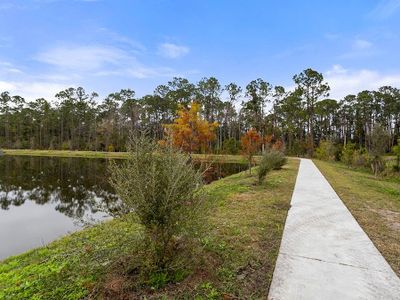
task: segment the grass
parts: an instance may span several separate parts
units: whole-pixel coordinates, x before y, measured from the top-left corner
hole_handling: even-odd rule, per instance
[[[109,299],[114,299],[124,293],[124,299],[136,299],[140,297],[155,298],[215,299],[224,298],[266,298],[271,280],[298,167],[298,160],[290,159],[288,164],[281,170],[271,172],[262,185],[255,185],[256,176],[243,172],[222,179],[207,186],[212,208],[207,226],[207,234],[197,243],[201,254],[188,277],[182,276],[180,284],[170,284],[158,289],[142,289],[130,294],[123,287],[124,282],[109,276],[115,268],[123,266],[114,264],[126,258],[131,258],[136,255],[134,246],[141,240],[141,227],[135,224],[131,224],[122,219],[116,219],[81,231],[60,239],[44,247],[7,259],[0,263],[0,299],[81,299],[87,297],[110,295]]]
[[[341,163],[328,162],[315,160],[316,164],[356,219],[361,226],[366,232],[378,249],[383,255],[396,273],[400,276],[400,176],[385,178],[376,178],[368,172],[349,168]]]
[[[81,151],[59,150],[42,150],[20,149],[2,149],[5,155],[37,156],[60,157],[70,157],[93,158],[104,158],[119,159],[123,159],[127,158],[128,153],[124,152],[113,152],[91,151]],[[243,156],[239,155],[197,154],[192,154],[192,156],[195,160],[204,161],[211,161],[231,163],[246,163],[246,160]],[[255,160],[257,160],[260,158],[256,155]]]

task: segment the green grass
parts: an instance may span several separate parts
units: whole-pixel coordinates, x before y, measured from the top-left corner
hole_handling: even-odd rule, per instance
[[[288,164],[282,170],[274,171],[267,176],[266,182],[262,185],[254,185],[257,180],[255,172],[251,176],[246,172],[238,173],[215,182],[207,186],[212,207],[207,226],[207,233],[198,244],[201,255],[198,261],[193,267],[190,276],[182,276],[180,285],[171,284],[158,290],[144,289],[132,292],[133,298],[145,297],[152,298],[177,298],[218,299],[223,297],[254,298],[265,298],[268,292],[297,172],[298,160],[290,159]],[[135,257],[135,246],[141,239],[141,227],[135,224],[131,224],[122,219],[116,219],[81,231],[60,239],[44,247],[7,259],[0,263],[0,299],[80,299],[93,295],[105,295],[107,288],[114,282],[111,275],[116,263],[125,257]]]
[[[0,299],[80,299],[88,295],[89,291],[94,287],[96,282],[105,274],[108,265],[122,255],[129,253],[130,249],[125,245],[130,245],[130,239],[140,233],[140,227],[120,220],[115,220],[72,234],[54,242],[45,247],[39,248],[17,256],[9,258],[0,263]]]
[[[315,160],[315,163],[330,183],[361,226],[366,232],[378,249],[383,255],[392,267],[395,272],[400,276],[400,176],[382,177],[374,177],[371,173],[364,170],[351,169],[341,163],[329,162]]]
[[[128,154],[127,152],[113,152],[91,151],[81,151],[59,150],[41,150],[19,149],[2,149],[5,155],[37,156],[60,157],[70,157],[93,158],[102,158],[123,159],[127,158]],[[195,160],[204,161],[213,161],[231,163],[245,163],[246,159],[240,155],[229,155],[207,154],[192,154],[192,156]],[[260,158],[256,155],[255,160],[257,160]]]

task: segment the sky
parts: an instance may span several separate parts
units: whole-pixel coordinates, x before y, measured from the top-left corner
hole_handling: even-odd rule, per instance
[[[275,85],[281,85],[289,89],[294,87],[292,76],[307,68],[312,68],[322,73],[332,89],[329,97],[339,99],[348,94],[389,85],[400,88],[400,0],[338,0],[332,1],[310,0],[202,0],[0,0],[0,92],[5,91],[23,96],[30,100],[43,97],[51,101],[57,92],[69,87],[83,86],[87,92],[97,91],[102,97],[125,88],[133,89],[138,97],[151,93],[157,85],[166,83],[174,77],[184,77],[195,83],[203,77],[215,76],[223,85],[233,82],[244,86],[253,79],[261,78]]]

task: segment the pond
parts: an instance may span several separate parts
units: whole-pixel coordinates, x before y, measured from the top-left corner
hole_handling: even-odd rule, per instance
[[[60,237],[83,227],[86,222],[95,220],[100,221],[111,217],[107,211],[111,211],[119,199],[108,182],[109,174],[107,170],[108,160],[102,159],[33,157],[19,156],[1,156],[0,161],[0,260],[12,255],[18,254],[33,248],[44,245]],[[205,174],[204,180],[208,183],[212,181],[241,171],[246,169],[246,165],[229,163],[227,164],[213,164]]]

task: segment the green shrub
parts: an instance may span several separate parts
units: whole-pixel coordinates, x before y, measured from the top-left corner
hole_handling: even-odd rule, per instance
[[[115,146],[114,148],[113,144],[109,144],[107,150],[109,152],[115,152]]]
[[[356,150],[353,152],[352,165],[356,167],[364,167],[368,168],[370,164],[370,158],[365,148],[361,148],[361,149]]]
[[[72,148],[72,146],[71,141],[64,141],[61,146],[61,150],[71,150]]]
[[[337,155],[337,148],[331,141],[327,140],[323,141],[321,141],[319,147],[316,148],[315,154],[318,159],[330,161],[328,160],[335,160]]]
[[[259,184],[261,184],[265,178],[268,173],[272,170],[276,170],[281,168],[281,167],[287,163],[287,160],[283,153],[279,151],[275,150],[270,150],[264,154],[259,165],[258,172],[258,176]]]
[[[231,138],[223,141],[222,150],[223,154],[228,154],[235,155],[239,153],[240,144],[239,143],[236,139],[232,138]]]
[[[341,161],[346,164],[346,165],[351,166],[353,162],[353,158],[355,149],[355,144],[353,143],[347,143],[343,148],[341,156]]]
[[[397,140],[397,145],[392,147],[392,151],[396,156],[396,163],[393,167],[393,169],[397,172],[399,172],[400,170],[400,139]]]
[[[387,148],[387,144],[389,140],[389,136],[386,130],[385,130],[378,124],[373,127],[370,137],[370,145],[369,154],[371,158],[371,168],[375,176],[382,172],[385,168],[385,164],[382,158],[383,154],[385,153]]]
[[[110,167],[111,175],[111,183],[122,200],[121,211],[125,213],[129,212],[135,215],[131,222],[138,222],[143,225],[145,232],[146,257],[150,261],[146,263],[147,274],[153,274],[150,283],[158,286],[170,277],[165,272],[176,272],[175,266],[176,258],[185,245],[189,245],[200,221],[205,214],[205,196],[203,192],[202,174],[194,168],[190,156],[174,148],[168,143],[163,147],[145,137],[133,138],[128,147],[130,157],[122,164],[112,163]]]

